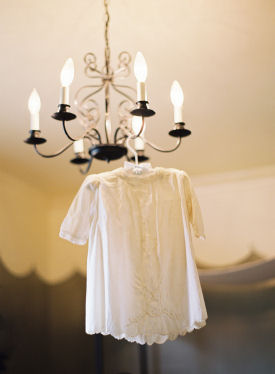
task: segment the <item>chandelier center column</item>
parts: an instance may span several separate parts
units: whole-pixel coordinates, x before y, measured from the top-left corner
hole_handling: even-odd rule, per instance
[[[110,109],[110,86],[109,88],[111,78],[110,75],[110,57],[109,36],[109,27],[110,17],[108,7],[108,0],[104,0],[105,16],[105,30],[104,34],[105,38],[105,72],[106,74],[105,85],[105,130],[106,141],[109,145],[110,142],[111,132]]]

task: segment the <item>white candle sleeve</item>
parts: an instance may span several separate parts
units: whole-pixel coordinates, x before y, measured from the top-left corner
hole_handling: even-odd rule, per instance
[[[74,141],[73,148],[74,146],[74,152],[76,153],[80,153],[84,152],[84,144],[83,139],[78,139],[80,140]]]
[[[174,123],[176,123],[183,122],[182,117],[182,107],[174,106]]]
[[[35,113],[32,113],[31,116],[31,120],[30,129],[33,130],[40,130],[39,125],[39,112]]]
[[[60,95],[60,99],[59,104],[62,104],[69,105],[69,88],[68,86],[64,86],[62,87],[61,88]]]
[[[147,101],[147,95],[145,82],[137,82],[137,101]]]

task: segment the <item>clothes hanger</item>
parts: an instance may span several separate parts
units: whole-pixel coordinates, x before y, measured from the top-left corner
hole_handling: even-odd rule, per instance
[[[135,165],[133,169],[133,173],[138,175],[142,174],[142,167],[143,166],[139,165],[138,159],[138,155],[136,151],[130,144],[130,142],[131,140],[136,138],[136,135],[132,135],[128,137],[126,141],[126,147],[133,153],[135,160]]]
[[[138,155],[136,151],[130,144],[130,140],[134,139],[135,138],[137,137],[134,135],[132,135],[128,137],[126,141],[126,147],[133,153],[135,160],[135,166],[139,167],[138,159]]]

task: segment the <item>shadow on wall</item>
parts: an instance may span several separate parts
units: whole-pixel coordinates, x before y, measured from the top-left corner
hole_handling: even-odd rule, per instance
[[[47,285],[34,274],[23,278],[14,277],[0,264],[0,372],[16,374],[33,373],[46,374],[95,373],[94,352],[94,336],[85,334],[85,303],[86,279],[77,273],[67,281],[57,285]],[[275,330],[275,280],[259,285],[235,286],[208,285],[204,291],[209,317],[206,327],[180,338],[175,341],[148,347],[149,374],[199,374],[264,373],[269,374],[275,372],[275,357],[274,352]],[[138,344],[118,341],[109,336],[104,337],[105,374],[124,372],[139,374]]]
[[[206,327],[187,336],[180,338],[173,342],[169,342],[162,346],[157,347],[158,351],[159,363],[161,369],[154,372],[174,374],[187,373],[227,374],[246,373],[275,373],[275,357],[274,352],[275,330],[275,281],[262,287],[248,286],[213,286],[203,287],[209,317]]]

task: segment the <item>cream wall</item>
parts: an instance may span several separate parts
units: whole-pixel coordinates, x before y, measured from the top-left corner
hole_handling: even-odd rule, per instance
[[[40,277],[50,283],[54,283],[64,280],[77,270],[85,274],[85,266],[87,246],[74,246],[68,242],[59,238],[58,234],[60,224],[73,197],[73,193],[66,196],[55,196],[45,193],[45,191],[25,180],[20,176],[16,176],[6,172],[0,169],[0,256],[3,263],[11,273],[22,278],[35,270]]]
[[[216,265],[220,265],[238,262],[253,250],[265,257],[270,258],[275,256],[275,166],[270,166],[262,168],[253,169],[221,174],[202,176],[193,178],[193,182],[196,187],[197,194],[199,198],[204,220],[206,237],[206,241],[196,240],[196,253],[198,258],[201,262]]]
[[[48,254],[50,259],[48,276],[48,280],[52,282],[62,280],[67,278],[76,271],[85,274],[86,272],[86,268],[87,244],[82,246],[72,244],[66,240],[59,238],[59,232],[60,226],[75,195],[76,191],[74,193],[70,194],[55,196],[52,198],[49,206],[48,219],[48,240],[49,245],[48,250]]]
[[[39,190],[19,177],[12,175],[0,170],[0,257],[4,264],[14,275],[21,276],[25,276],[35,269],[41,277],[46,279],[48,275],[48,267],[49,259],[47,251],[48,246],[47,237],[48,229],[47,224],[48,202],[47,196]]]
[[[217,265],[235,262],[242,258],[253,249],[265,256],[270,258],[275,256],[275,166],[223,174],[192,177],[201,207],[205,224],[206,237],[205,241],[195,239],[196,256],[201,262]],[[1,172],[0,197],[1,208],[0,215],[0,254],[3,262],[10,271],[19,276],[23,276],[35,269],[39,275],[50,283],[61,282],[77,271],[85,275],[86,269],[87,246],[77,246],[59,238],[58,234],[60,225],[76,192],[64,195],[47,195],[20,178]]]

